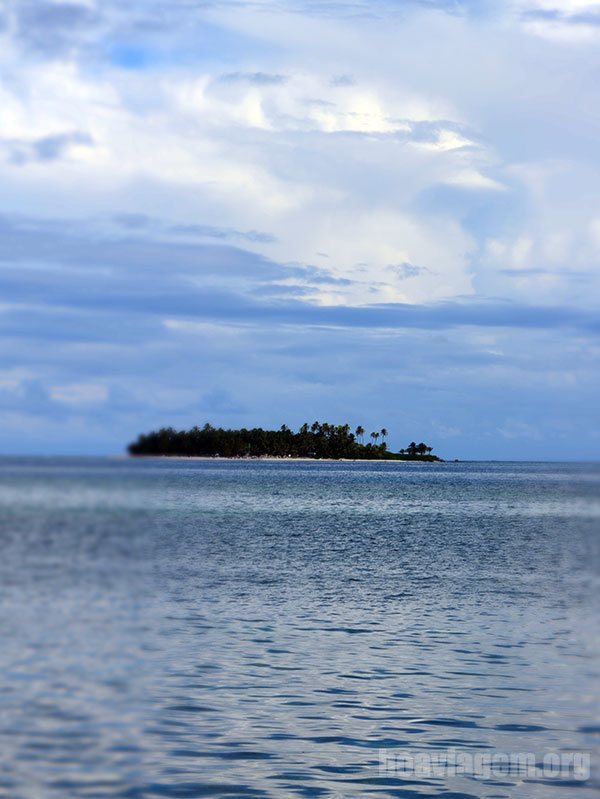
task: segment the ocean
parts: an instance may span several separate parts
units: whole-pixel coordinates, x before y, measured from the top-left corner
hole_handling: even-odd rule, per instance
[[[461,799],[597,797],[600,786],[600,465],[545,463],[407,463],[4,458],[0,462],[0,796],[9,799],[153,799],[157,797],[381,797]]]

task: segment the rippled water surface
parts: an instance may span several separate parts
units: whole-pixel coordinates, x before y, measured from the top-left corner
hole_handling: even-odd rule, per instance
[[[11,799],[201,797],[490,797],[591,797],[599,794],[600,729],[599,634],[600,466],[565,464],[437,464],[3,459],[0,466],[0,797]],[[585,781],[526,775],[410,775],[385,772],[379,768],[381,748],[389,753],[482,752],[582,752],[592,755],[592,776]]]

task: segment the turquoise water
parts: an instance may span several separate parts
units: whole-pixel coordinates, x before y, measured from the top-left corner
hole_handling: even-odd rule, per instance
[[[600,751],[600,646],[598,600],[600,552],[600,466],[569,464],[455,464],[138,461],[96,459],[4,459],[0,461],[0,796],[12,799],[186,797],[490,797],[590,797],[598,795]],[[390,753],[481,752],[532,753],[582,752],[591,755],[592,773],[588,779],[524,775],[407,775],[380,770],[380,749]]]

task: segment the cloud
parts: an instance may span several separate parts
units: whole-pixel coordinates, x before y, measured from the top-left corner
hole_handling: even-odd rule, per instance
[[[8,161],[15,165],[21,166],[31,163],[40,163],[56,161],[72,154],[73,150],[79,147],[94,147],[94,140],[89,134],[79,131],[73,131],[44,136],[37,139],[29,140],[20,139],[14,140],[0,140],[0,147],[8,153]]]
[[[553,0],[524,0],[521,5],[521,18],[527,30],[535,34],[552,39],[556,39],[568,42],[596,40],[600,23],[600,7],[595,0],[567,0],[559,5]]]
[[[227,228],[219,228],[212,226],[196,224],[188,224],[186,225],[174,225],[168,228],[168,232],[172,234],[189,237],[208,238],[213,238],[225,240],[245,240],[250,242],[271,243],[276,240],[274,236],[265,232],[255,231],[239,231]]]
[[[228,73],[219,76],[218,80],[225,83],[244,83],[262,86],[276,86],[284,84],[290,79],[287,76],[279,74],[272,74],[261,72],[248,73],[238,72]]]
[[[108,396],[108,392],[105,386],[94,384],[79,383],[59,386],[52,386],[50,390],[50,398],[58,402],[76,406],[90,403],[105,402]]]
[[[112,220],[118,227],[122,227],[131,232],[140,231],[146,234],[151,233],[172,238],[207,239],[215,239],[223,241],[242,241],[266,243],[271,243],[275,241],[275,237],[268,233],[260,231],[241,231],[230,228],[220,227],[195,223],[183,224],[172,224],[145,214],[124,212],[112,215]]]
[[[388,270],[393,273],[398,280],[406,280],[411,278],[415,278],[428,271],[425,267],[418,266],[405,262],[403,263],[388,266]]]
[[[48,0],[21,0],[13,6],[16,35],[21,43],[30,49],[47,56],[57,56],[78,44],[80,35],[88,30],[98,22],[99,17],[95,10],[85,3],[77,2],[48,2]]]
[[[597,454],[590,437],[598,395],[600,234],[596,129],[597,7],[582,0],[515,0],[511,2],[302,2],[298,0],[196,3],[162,0],[25,2],[8,5],[0,24],[1,114],[0,201],[0,409],[5,451],[117,451],[142,428],[171,423],[279,424],[329,416],[394,429],[402,446],[405,436],[451,442],[451,456],[520,456],[522,435],[535,428],[536,454],[556,457],[574,439],[583,440],[582,454]]]
[[[173,225],[169,235],[195,236],[246,244],[259,254],[281,262],[315,264],[330,274],[329,289],[321,280],[320,302],[354,304],[446,298],[471,293],[469,254],[473,242],[448,213],[433,220],[413,212],[414,197],[433,182],[466,186],[475,191],[495,190],[502,183],[486,174],[491,159],[453,105],[382,79],[331,80],[332,71],[317,64],[290,69],[240,69],[235,71],[166,69],[160,81],[135,75],[136,89],[123,78],[83,72],[58,65],[52,78],[33,67],[29,80],[36,102],[29,105],[12,93],[6,100],[15,121],[13,141],[25,142],[26,116],[32,118],[50,155],[53,133],[47,132],[48,118],[58,118],[65,104],[63,98],[67,85],[72,117],[86,116],[95,146],[78,153],[77,174],[72,163],[60,177],[62,202],[80,205],[79,185],[102,182],[109,191],[119,192],[119,186],[145,183],[134,202],[133,214],[144,212],[136,203],[159,203],[172,186],[194,193],[192,211]],[[390,262],[421,263],[425,268],[418,279],[400,286],[386,269]],[[222,21],[220,7],[212,21],[222,30],[236,29],[231,20]],[[37,153],[26,154],[21,145],[14,157],[29,163]],[[166,29],[185,11],[175,7]],[[435,281],[430,276],[438,265],[445,279]],[[431,224],[436,226],[436,238],[428,235]],[[154,201],[145,191],[153,183]],[[346,231],[353,230],[356,238],[351,243]],[[328,253],[327,266],[317,253]],[[118,19],[113,8],[106,18]],[[147,103],[154,111],[145,113]]]
[[[64,232],[59,221],[38,227],[30,220],[4,219],[0,221],[0,232],[4,240],[3,263],[0,272],[0,291],[8,306],[30,308],[38,306],[108,313],[112,311],[210,320],[221,323],[286,325],[360,328],[423,329],[436,330],[463,326],[550,329],[565,327],[595,335],[600,331],[596,314],[566,307],[525,305],[494,301],[459,301],[417,305],[388,303],[357,307],[317,304],[307,296],[308,290],[329,280],[318,268],[302,265],[279,264],[230,245],[162,243],[151,236],[128,239],[104,237]],[[405,263],[388,268],[403,279],[420,276],[424,268]]]

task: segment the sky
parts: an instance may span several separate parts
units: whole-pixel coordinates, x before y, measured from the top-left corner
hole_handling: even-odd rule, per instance
[[[586,0],[235,0],[0,0],[0,454],[109,454],[121,452],[138,433],[166,425],[289,426],[320,420],[388,430],[392,448],[423,440],[448,459],[599,459],[600,339],[600,4]]]

